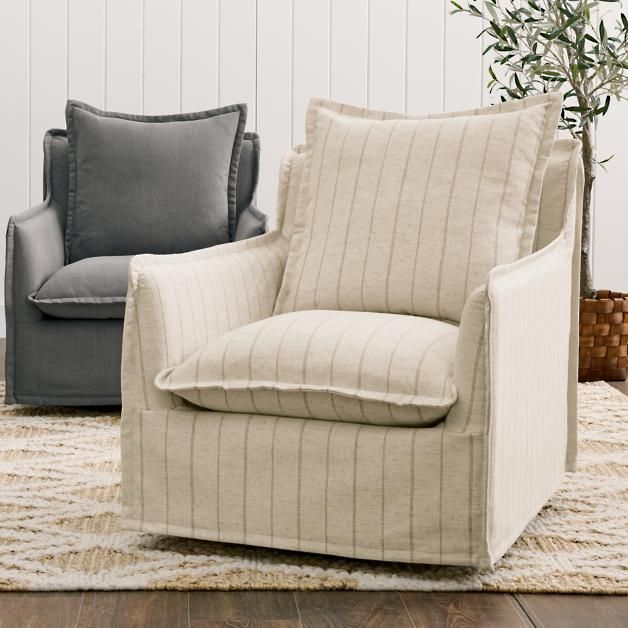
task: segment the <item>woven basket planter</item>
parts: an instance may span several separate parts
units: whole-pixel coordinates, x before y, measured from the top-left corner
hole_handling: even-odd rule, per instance
[[[600,289],[594,299],[580,298],[579,361],[579,381],[625,381],[628,373],[628,294]]]

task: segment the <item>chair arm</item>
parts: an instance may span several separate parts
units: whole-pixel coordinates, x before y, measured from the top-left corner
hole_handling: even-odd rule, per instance
[[[42,312],[28,301],[28,295],[37,290],[50,276],[64,265],[64,244],[63,223],[59,210],[49,196],[43,203],[24,212],[13,216],[9,219],[6,236],[5,297],[6,318],[8,327],[17,322],[31,322],[42,318]]]
[[[467,301],[461,320],[454,370],[454,380],[460,396],[446,418],[447,430],[477,434],[487,433],[491,421],[527,422],[531,425],[541,419],[539,427],[543,428],[543,421],[560,423],[559,430],[566,430],[569,369],[569,343],[570,333],[573,233],[566,231],[545,248],[527,257],[492,270],[485,286],[476,290]]]
[[[236,228],[234,241],[239,241],[262,235],[267,232],[267,216],[256,208],[254,205],[250,205],[240,214]]]
[[[452,437],[463,435],[482,443],[481,458],[483,462],[483,495],[481,503],[488,541],[489,562],[502,555],[562,481],[565,469],[569,423],[570,327],[572,308],[572,253],[574,246],[573,230],[565,230],[557,239],[533,255],[494,269],[489,274],[485,287],[472,295],[463,312],[456,357],[454,377],[460,396],[445,420],[445,430]]]
[[[122,371],[122,406],[149,409],[173,407],[181,401],[167,393],[160,391],[153,384],[154,377],[162,370],[178,364],[212,339],[232,329],[270,316],[280,287],[288,249],[286,240],[276,231],[258,237],[182,254],[161,256],[153,255],[138,255],[131,261],[124,327]]]

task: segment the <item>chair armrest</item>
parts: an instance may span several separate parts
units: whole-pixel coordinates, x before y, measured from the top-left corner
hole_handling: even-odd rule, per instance
[[[560,422],[558,429],[566,432],[569,370],[569,342],[570,336],[573,233],[566,231],[545,248],[527,257],[492,270],[485,286],[476,290],[467,301],[462,315],[454,368],[454,380],[460,396],[446,418],[447,430],[477,434],[486,434],[492,421],[537,423],[541,430],[550,422]]]
[[[177,255],[141,255],[133,258],[130,269],[124,329],[122,369],[122,406],[149,409],[173,407],[181,401],[167,393],[160,391],[153,384],[154,377],[162,370],[178,364],[215,337],[237,327],[271,316],[282,278],[288,249],[287,240],[275,231],[258,237]]]
[[[64,246],[63,223],[58,208],[49,196],[43,203],[9,219],[6,236],[5,301],[7,328],[18,322],[31,322],[42,318],[42,312],[28,301],[28,295],[37,290],[50,276],[64,265]]]
[[[488,538],[489,562],[502,555],[561,483],[566,466],[569,422],[570,345],[572,302],[572,271],[573,231],[564,231],[557,239],[535,254],[491,271],[485,287],[472,295],[463,312],[454,369],[454,379],[460,396],[445,420],[445,431],[452,438],[463,435],[470,440],[482,443],[483,478],[484,494],[481,505]]]
[[[243,210],[239,217],[236,229],[234,241],[239,241],[262,235],[267,232],[267,216],[256,208],[254,205],[250,205]]]

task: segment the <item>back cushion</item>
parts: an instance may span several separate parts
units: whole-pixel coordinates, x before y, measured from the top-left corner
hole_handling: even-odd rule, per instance
[[[291,148],[285,155],[281,163],[277,204],[277,226],[285,236],[291,236],[293,230],[298,198],[306,156],[306,145],[301,144]],[[420,119],[424,118],[435,119],[454,117],[466,115],[482,115],[514,111],[543,102],[545,95],[531,96],[525,99],[502,102],[486,107],[456,112],[447,112],[423,115],[407,113],[395,113],[363,108],[326,99],[320,99],[321,106],[353,117],[361,117],[371,119]]]
[[[466,297],[482,282],[493,266],[511,261],[532,252],[543,176],[553,144],[563,96],[556,93],[519,102],[516,110],[434,119],[384,119],[370,115],[348,116],[318,100],[312,101],[308,114],[305,162],[288,262],[275,313],[308,309],[336,309],[410,314],[459,321]]]
[[[555,141],[543,181],[538,220],[533,250],[540,250],[558,236],[564,224],[571,181],[576,174],[581,144],[577,140],[562,139]],[[280,175],[277,209],[277,228],[288,238],[292,237],[297,199],[302,177],[305,160],[305,145],[298,145],[289,150],[283,158]]]
[[[68,148],[67,131],[59,129],[51,129],[46,134],[44,144],[45,159],[44,182],[44,197],[51,194],[63,215],[66,216],[68,205]],[[245,132],[238,167],[236,186],[236,214],[238,218],[245,209],[253,202],[258,182],[260,150],[259,136],[253,132]]]
[[[230,241],[235,233],[236,217],[236,179],[246,116],[246,105],[235,105],[197,113],[162,116],[139,116],[105,112],[75,101],[69,101],[66,109],[69,149],[69,204],[66,225],[66,260],[70,262],[94,256],[177,253],[206,247]]]

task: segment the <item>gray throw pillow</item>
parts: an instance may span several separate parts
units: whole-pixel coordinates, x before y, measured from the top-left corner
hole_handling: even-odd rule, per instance
[[[77,101],[68,101],[66,110],[69,150],[69,202],[65,234],[66,264],[89,257],[148,253],[165,254],[189,251],[227,242],[234,238],[236,222],[236,179],[247,111],[244,103],[196,113],[153,116],[131,115],[102,111]]]

